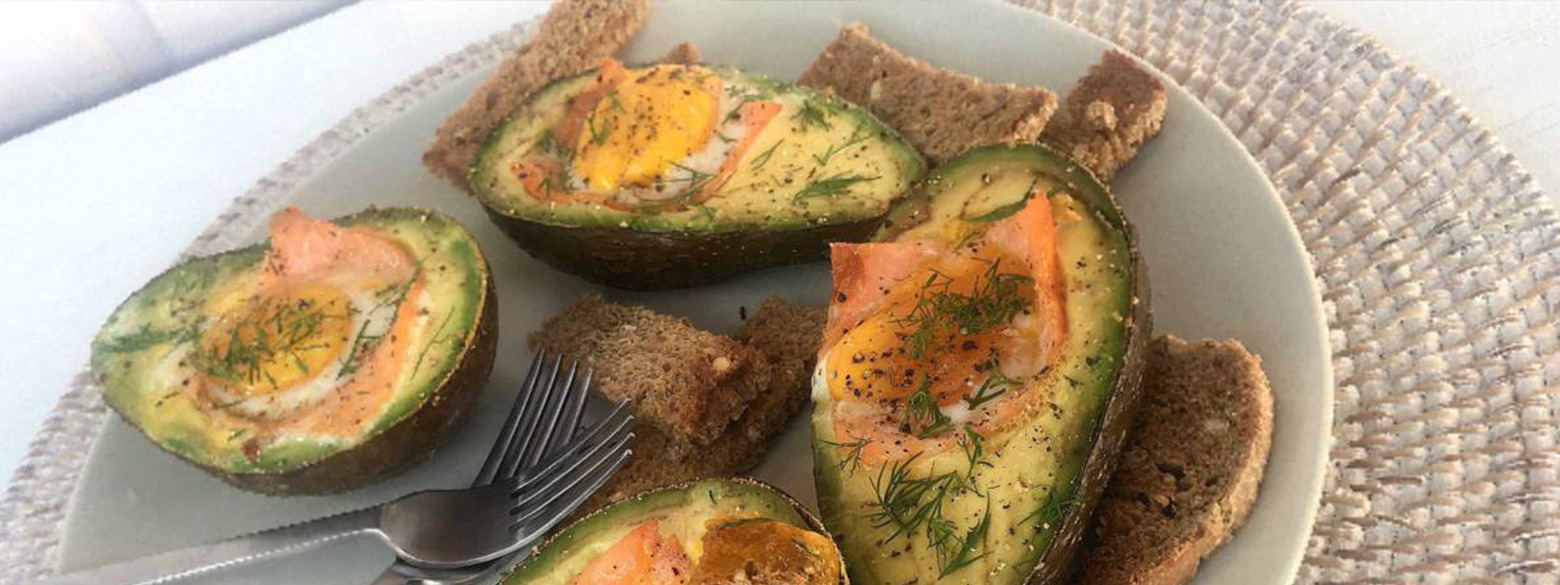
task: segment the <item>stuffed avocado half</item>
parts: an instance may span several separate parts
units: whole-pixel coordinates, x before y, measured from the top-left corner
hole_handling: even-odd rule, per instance
[[[818,494],[825,523],[839,538],[852,579],[858,583],[1055,583],[1063,581],[1129,424],[1141,377],[1144,346],[1150,334],[1146,277],[1129,227],[1108,191],[1086,171],[1050,149],[1036,145],[982,147],[963,154],[933,172],[916,192],[897,205],[873,243],[833,246],[834,298],[814,380],[812,421]]]
[[[763,267],[824,259],[829,241],[863,241],[877,229],[884,215],[925,171],[923,158],[890,129],[861,108],[811,90],[726,68],[694,65],[655,65],[629,69],[609,59],[596,71],[556,81],[542,89],[491,134],[473,164],[469,183],[493,220],[524,249],[554,267],[598,283],[629,289],[662,289],[709,283]]]
[[[449,435],[478,396],[492,368],[496,338],[496,300],[485,259],[469,232],[449,218],[434,211],[400,208],[371,209],[330,222],[308,218],[294,208],[280,212],[270,221],[271,238],[263,244],[184,262],[156,277],[115,310],[92,342],[91,369],[107,403],[159,447],[236,486],[270,494],[309,494],[348,490],[373,482],[424,459]]]
[[[838,549],[820,522],[798,502],[769,485],[745,479],[695,481],[638,494],[586,516],[555,535],[501,581],[502,585],[580,585],[628,583],[679,583],[699,585],[738,583],[784,583],[798,585],[842,585],[847,582]]]

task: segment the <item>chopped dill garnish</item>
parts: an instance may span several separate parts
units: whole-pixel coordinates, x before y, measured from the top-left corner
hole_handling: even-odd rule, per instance
[[[958,543],[949,543],[945,540],[941,543],[933,541],[940,563],[942,567],[938,578],[946,577],[956,571],[969,565],[986,556],[986,553],[972,554],[984,540],[989,530],[991,522],[990,500],[987,500],[987,508],[978,524],[967,531],[963,538]]]
[[[683,194],[695,194],[702,190],[715,176],[714,174],[697,170],[675,162],[671,162],[672,166],[685,172],[686,176],[673,179],[686,182],[686,187]]]
[[[345,359],[337,375],[338,380],[351,375],[361,367],[363,359],[378,343],[385,336],[384,332],[376,335],[367,333],[367,327],[372,320],[368,317],[382,310],[389,309],[393,316],[406,297],[411,286],[418,278],[414,275],[421,272],[421,260],[418,260],[413,277],[398,285],[392,284],[376,292],[377,303],[368,310],[345,355]]]
[[[813,127],[821,128],[827,130],[832,127],[828,119],[828,111],[817,106],[812,99],[803,99],[801,108],[792,116],[792,120],[797,122],[799,127],[804,130]]]
[[[847,174],[842,172],[822,179],[816,179],[795,194],[793,201],[800,201],[808,198],[825,196],[832,197],[848,192],[851,187],[859,183],[875,180],[880,177],[874,176],[865,176],[853,173]]]
[[[972,410],[989,401],[998,398],[1012,386],[1018,385],[1019,381],[1006,376],[995,363],[991,363],[988,378],[982,382],[973,395],[966,399],[968,407]]]
[[[603,124],[599,129],[596,124],[595,112],[593,111],[586,116],[587,129],[590,136],[589,138],[592,144],[599,145],[604,144],[609,137],[612,129],[610,124]]]
[[[866,517],[874,528],[892,528],[893,532],[882,541],[887,542],[901,536],[909,537],[919,531],[924,534],[937,554],[940,573],[943,577],[981,557],[971,555],[989,528],[989,515],[962,536],[958,535],[956,525],[944,515],[943,508],[948,498],[961,493],[974,491],[971,477],[952,471],[921,478],[911,477],[908,471],[919,455],[913,456],[880,469],[878,475],[870,480],[876,499],[875,510]]]
[[[319,349],[319,345],[309,343],[320,331],[326,319],[343,317],[326,313],[326,308],[316,303],[300,302],[264,297],[257,300],[259,306],[245,313],[229,330],[226,342],[198,348],[192,355],[193,364],[197,370],[217,378],[234,382],[254,384],[264,380],[274,388],[279,386],[264,366],[279,358],[290,358],[301,365],[301,352]]]
[[[953,334],[973,335],[1007,323],[1016,315],[1026,309],[1029,303],[1023,294],[1024,288],[1033,281],[1030,277],[1020,274],[999,272],[1000,258],[993,260],[985,272],[976,278],[969,296],[951,291],[952,279],[934,271],[923,284],[915,304],[907,315],[896,319],[895,324],[910,326],[913,331],[904,338],[905,346],[912,358],[923,359],[933,343],[940,336]]]
[[[98,350],[110,353],[127,353],[141,351],[166,342],[172,341],[181,337],[182,330],[153,330],[149,323],[143,323],[139,329],[131,333],[109,339],[97,345]]]
[[[832,145],[822,153],[813,155],[814,160],[821,166],[825,166],[835,155],[845,151],[847,149],[866,140],[871,135],[871,131],[864,131],[865,127],[859,124],[849,137],[843,143],[836,145]]]
[[[824,444],[844,450],[844,454],[836,464],[837,468],[852,474],[862,466],[862,457],[865,447],[870,443],[865,437],[848,443],[842,443],[823,440]]]
[[[923,373],[917,388],[908,398],[908,419],[911,424],[921,428],[916,435],[920,438],[934,437],[951,428],[952,420],[940,410],[930,391],[930,378]]]
[[[716,138],[720,140],[724,144],[729,144],[736,141],[736,139],[728,137],[722,132],[717,131],[713,133]]]
[[[767,164],[774,153],[779,146],[784,143],[784,139],[782,139],[755,157],[750,164],[750,168],[755,171]]]

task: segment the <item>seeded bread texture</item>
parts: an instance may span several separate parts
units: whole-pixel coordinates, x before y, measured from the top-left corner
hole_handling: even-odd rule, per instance
[[[1180,585],[1192,577],[1202,559],[1226,541],[1246,518],[1256,498],[1270,450],[1273,419],[1272,395],[1259,359],[1237,342],[1185,341],[1169,336],[1154,340],[1149,353],[1141,404],[1115,471],[1096,511],[1093,537],[1078,583],[1085,585]]]
[[[615,54],[638,29],[649,13],[649,0],[558,0],[548,11],[531,40],[516,53],[498,65],[496,71],[436,131],[433,142],[423,156],[424,165],[432,172],[468,191],[468,166],[488,134],[534,91],[552,80],[578,74],[598,66],[601,59]]]
[[[707,445],[693,445],[662,432],[654,425],[640,425],[630,446],[634,454],[630,462],[580,508],[576,515],[584,514],[622,498],[650,489],[697,479],[734,476],[748,471],[759,463],[770,442],[801,409],[810,394],[810,378],[818,345],[821,341],[826,312],[823,308],[798,306],[773,297],[764,301],[751,315],[737,336],[762,356],[757,366],[768,385],[745,408],[743,414]],[[643,351],[655,351],[654,344],[645,344]]]
[[[811,392],[811,380],[817,352],[822,339],[827,313],[825,308],[791,304],[777,297],[769,297],[749,317],[736,338],[757,350],[768,365],[770,384],[767,391],[759,396],[736,426],[743,429],[753,441],[764,441],[778,433],[809,399]]]
[[[697,329],[686,319],[659,314],[645,308],[610,303],[592,292],[545,323],[529,340],[533,347],[545,347],[574,357],[595,368],[594,391],[611,401],[631,400],[637,419],[679,441],[697,445],[710,445],[768,385],[768,367],[757,351],[733,339]]]
[[[1107,181],[1136,154],[1140,146],[1159,132],[1166,112],[1169,95],[1160,80],[1129,57],[1117,51],[1109,51],[1067,95],[1060,110],[1041,135],[1041,140],[1057,148],[1090,169],[1101,181]]]
[[[867,108],[933,161],[941,163],[970,148],[998,143],[1031,142],[1039,135],[1058,106],[1057,96],[1047,89],[985,82],[972,76],[938,68],[901,53],[870,36],[866,27],[858,23],[845,26],[837,37],[798,79],[800,85],[831,90],[838,96]]]

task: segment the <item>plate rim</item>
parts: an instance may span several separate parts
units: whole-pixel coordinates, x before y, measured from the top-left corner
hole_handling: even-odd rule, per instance
[[[542,17],[535,17],[481,40],[476,41],[428,66],[378,97],[364,104],[312,142],[297,150],[270,173],[258,179],[256,187],[235,202],[231,209],[255,204],[246,201],[257,201],[262,205],[273,206],[285,203],[290,187],[307,181],[316,174],[318,167],[299,174],[283,188],[279,181],[266,190],[266,184],[285,167],[301,158],[310,157],[320,168],[329,166],[375,129],[426,99],[426,93],[404,92],[405,87],[432,84],[436,74],[452,69],[451,63],[464,66],[457,75],[447,76],[426,89],[434,91],[487,69],[496,61],[465,61],[475,51],[499,52],[501,58],[510,51],[503,47],[505,39],[528,40]],[[1120,51],[1154,74],[1185,102],[1201,112],[1240,155],[1243,169],[1256,173],[1265,187],[1265,192],[1284,214],[1288,231],[1287,243],[1296,248],[1308,276],[1309,298],[1316,303],[1315,324],[1322,351],[1321,370],[1324,388],[1318,390],[1324,404],[1319,422],[1323,430],[1313,481],[1306,491],[1315,494],[1302,514],[1305,533],[1309,535],[1320,507],[1330,449],[1334,439],[1331,432],[1336,388],[1329,330],[1313,258],[1282,198],[1256,159],[1227,126],[1193,95],[1168,75],[1129,51],[1076,25],[1036,9],[993,0],[986,0],[985,4],[1001,6],[1065,28],[1104,47]],[[95,434],[62,516],[56,560],[71,547],[71,531],[66,530],[76,509],[79,483],[90,474],[90,465],[109,420],[105,417]],[[251,230],[233,221],[224,221],[225,212],[192,246],[186,257],[201,247],[224,249],[231,244],[222,243],[221,233],[242,235]],[[382,99],[394,96],[404,104],[391,115],[362,125],[363,111],[380,108]],[[1306,539],[1302,539],[1288,561],[1290,578],[1297,574],[1304,556]],[[322,141],[351,137],[322,160],[316,153]],[[700,0],[672,0],[666,4],[697,4]],[[356,126],[355,132],[336,132],[340,128]],[[1240,539],[1238,531],[1230,542]]]

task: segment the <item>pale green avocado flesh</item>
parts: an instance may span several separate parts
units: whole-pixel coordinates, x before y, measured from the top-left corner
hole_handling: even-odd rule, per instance
[[[1046,194],[1057,222],[1057,245],[1065,282],[1065,313],[1069,329],[1059,361],[1042,381],[1047,403],[1031,419],[1007,431],[984,438],[974,466],[968,444],[900,466],[863,466],[836,440],[829,392],[815,389],[812,420],[817,485],[824,522],[840,541],[853,582],[869,584],[1057,582],[1067,576],[1065,566],[1087,522],[1087,515],[1111,463],[1136,395],[1142,339],[1147,338],[1146,292],[1130,233],[1109,193],[1087,173],[1047,148],[1028,145],[989,147],[967,152],[933,172],[920,190],[895,209],[877,242],[924,238],[934,234],[984,229],[980,226],[1022,207],[1026,192]],[[918,496],[892,491],[887,486],[952,473],[970,487],[951,487],[932,519],[905,531],[906,521],[885,520],[883,497],[910,497],[899,510],[924,510],[934,488]],[[946,534],[943,546],[935,546],[933,534]]]
[[[418,260],[417,277],[423,283],[417,319],[409,330],[413,338],[395,376],[392,396],[371,420],[352,421],[357,432],[349,436],[316,436],[301,432],[269,437],[265,424],[231,416],[216,416],[179,388],[194,374],[188,365],[202,333],[217,317],[202,314],[202,306],[211,295],[240,290],[255,280],[267,250],[267,243],[185,262],[156,277],[129,298],[111,316],[92,342],[91,369],[107,403],[160,447],[208,471],[246,487],[275,492],[289,491],[285,482],[264,486],[245,486],[241,478],[252,475],[284,476],[358,449],[431,404],[455,400],[451,394],[473,390],[445,386],[478,341],[479,321],[492,314],[487,265],[470,233],[447,217],[427,210],[388,208],[371,210],[336,220],[339,225],[365,228],[403,246]],[[368,478],[340,477],[316,485],[320,478],[309,478],[309,491],[347,489]],[[359,461],[340,466],[344,472],[374,474],[396,463]],[[370,459],[421,458],[417,453],[375,453]],[[479,364],[482,371],[461,380],[484,378],[489,364]],[[479,348],[483,359],[490,359],[491,348]],[[439,437],[424,437],[434,445]]]

